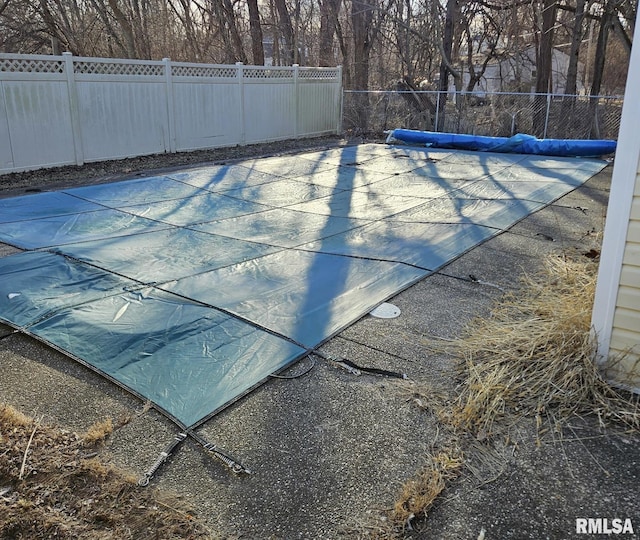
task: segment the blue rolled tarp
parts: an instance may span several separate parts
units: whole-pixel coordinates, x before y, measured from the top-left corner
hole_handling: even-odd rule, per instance
[[[612,140],[547,139],[538,139],[534,136],[523,134],[517,134],[511,137],[494,137],[462,134],[442,133],[403,129],[395,129],[390,133],[390,138],[410,143],[423,144],[437,148],[478,151],[491,152],[530,154],[569,157],[596,157],[614,153],[616,149],[616,141]]]

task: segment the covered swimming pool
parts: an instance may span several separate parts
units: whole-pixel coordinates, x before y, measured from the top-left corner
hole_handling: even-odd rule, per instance
[[[0,200],[0,240],[25,251],[0,259],[0,320],[55,347],[152,403],[182,427],[195,427],[271,375],[298,360],[382,302],[577,187],[607,165],[601,160],[425,149],[416,147],[367,144],[287,156],[269,157],[169,172],[161,175]]]

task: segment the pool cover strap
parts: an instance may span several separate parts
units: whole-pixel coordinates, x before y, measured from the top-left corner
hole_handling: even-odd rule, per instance
[[[407,374],[389,370],[370,367],[364,367],[353,362],[347,359],[334,357],[325,353],[322,353],[318,351],[314,351],[314,354],[341,367],[346,367],[347,370],[353,374],[358,375],[362,372],[388,377],[408,380],[409,378]]]
[[[209,442],[193,430],[187,430],[177,434],[171,442],[165,447],[156,460],[138,481],[138,485],[142,487],[146,487],[162,466],[183,442],[190,437],[206,450],[211,453],[228,467],[233,473],[238,474],[243,473],[250,474],[251,470],[232,457],[225,451],[221,449],[216,445]]]

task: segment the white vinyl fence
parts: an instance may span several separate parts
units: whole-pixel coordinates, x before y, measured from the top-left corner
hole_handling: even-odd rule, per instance
[[[33,169],[169,152],[176,152],[339,133],[341,128],[341,68],[274,67],[234,65],[214,65],[173,62],[169,60],[149,61],[76,57],[66,52],[61,56],[0,54],[0,174]]]

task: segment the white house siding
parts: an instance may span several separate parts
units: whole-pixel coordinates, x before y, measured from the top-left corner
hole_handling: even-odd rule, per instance
[[[640,47],[633,47],[631,56],[617,148],[614,164],[611,187],[592,317],[592,328],[598,343],[598,360],[606,369],[606,375],[615,384],[640,393],[640,139],[637,135],[637,124],[640,117],[640,101],[634,97],[640,95]],[[635,26],[634,42],[640,43],[640,25]]]
[[[640,389],[640,173],[635,179],[635,188],[624,252],[619,285],[612,327],[609,356],[611,364],[609,376],[625,385]]]
[[[493,60],[489,62],[483,75],[473,91],[478,92],[493,93],[497,92],[514,91],[517,82],[521,92],[528,84],[528,91],[535,92],[536,80],[535,72],[536,68],[536,53],[534,48],[530,47],[521,53],[501,60]],[[563,94],[565,90],[567,73],[569,62],[569,55],[557,49],[552,49],[551,93],[558,94]],[[584,93],[583,79],[584,75],[584,66],[583,62],[578,62],[578,73],[577,92],[580,94]],[[470,79],[470,75],[463,67],[463,84],[465,89]],[[475,69],[481,69],[479,63]]]

